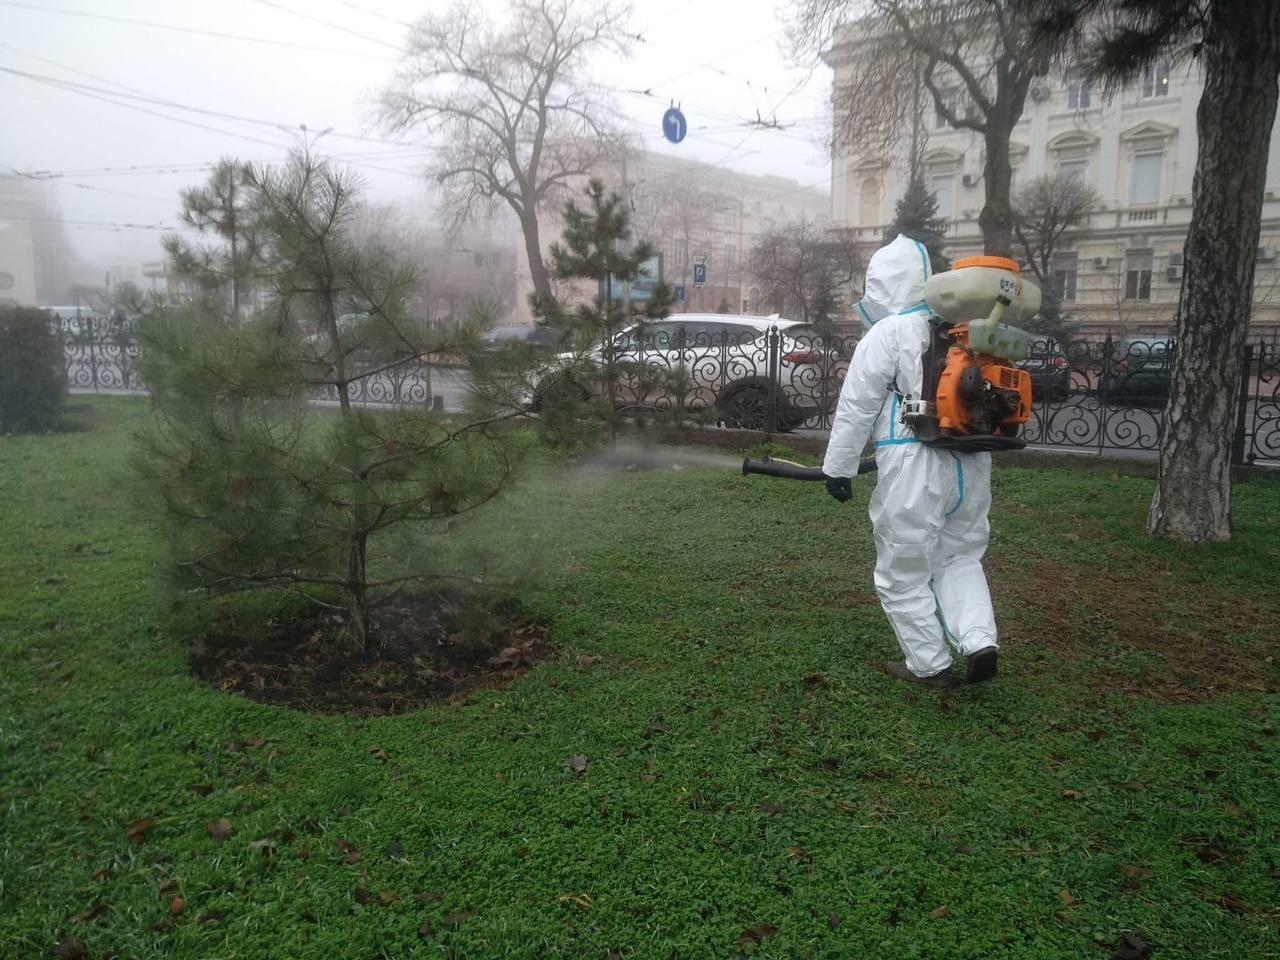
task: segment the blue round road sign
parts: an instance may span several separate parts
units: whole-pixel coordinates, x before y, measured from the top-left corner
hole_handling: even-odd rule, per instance
[[[662,124],[664,137],[669,141],[678,145],[685,137],[687,132],[687,122],[682,112],[677,107],[671,107],[664,114]]]

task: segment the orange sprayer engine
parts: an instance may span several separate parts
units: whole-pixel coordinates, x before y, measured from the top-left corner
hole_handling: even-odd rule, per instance
[[[904,402],[904,417],[922,442],[949,449],[974,451],[1022,448],[1026,442],[1017,437],[1020,426],[1029,419],[1032,399],[1030,375],[1013,364],[1026,355],[1030,335],[1003,322],[1007,313],[1027,318],[1039,309],[1039,290],[1022,282],[1017,262],[998,257],[975,257],[957,261],[952,270],[929,279],[925,299],[937,320],[932,342],[923,359],[923,398]]]

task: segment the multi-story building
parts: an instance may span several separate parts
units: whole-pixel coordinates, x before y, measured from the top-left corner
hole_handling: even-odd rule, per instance
[[[16,177],[0,177],[0,306],[33,305],[37,304],[37,284],[34,233],[33,228],[41,212],[40,205],[31,194],[26,182]]]
[[[1136,83],[1108,100],[1075,69],[1035,82],[1010,144],[1015,197],[1019,184],[1043,176],[1077,177],[1097,190],[1098,201],[1086,224],[1066,236],[1054,270],[1067,306],[1083,328],[1118,333],[1153,333],[1171,330],[1180,288],[1197,150],[1196,111],[1204,81],[1199,67],[1157,63]],[[927,138],[924,159],[927,180],[938,199],[940,216],[947,218],[948,251],[953,257],[982,252],[978,215],[984,203],[984,146],[980,135],[951,128],[929,105],[920,123]],[[835,158],[832,183],[833,219],[873,247],[880,240],[905,186],[906,171],[881,156],[851,153]],[[1257,253],[1254,325],[1280,329],[1280,133],[1273,132],[1261,235]],[[828,56],[838,83],[855,49],[838,41]]]
[[[626,162],[598,173],[610,188],[630,199],[635,238],[649,241],[661,255],[663,277],[670,285],[684,288],[686,298],[674,308],[678,312],[714,312],[724,304],[732,312],[759,312],[763,309],[760,288],[752,282],[748,267],[752,247],[770,229],[801,220],[826,226],[830,221],[830,197],[822,190],[782,177],[750,175],[694,160],[654,153],[631,153]],[[516,322],[531,322],[527,294],[533,289],[524,252],[520,252]],[[544,210],[539,219],[544,252],[564,228],[554,210]],[[705,264],[705,285],[694,286],[694,264]]]

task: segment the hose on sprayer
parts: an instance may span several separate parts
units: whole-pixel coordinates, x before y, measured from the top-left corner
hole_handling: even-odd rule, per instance
[[[803,481],[824,481],[828,479],[820,467],[806,466],[786,460],[776,459],[767,456],[757,460],[745,458],[742,465],[743,475],[756,474]],[[874,457],[860,460],[857,472],[859,475],[876,471],[877,467]]]

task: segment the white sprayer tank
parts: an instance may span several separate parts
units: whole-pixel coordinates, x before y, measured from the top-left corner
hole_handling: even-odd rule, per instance
[[[975,351],[1015,361],[1024,359],[1030,347],[1032,335],[1003,321],[1023,322],[1033,317],[1041,307],[1041,291],[1036,285],[1023,280],[1016,261],[995,257],[974,257],[956,261],[951,270],[934,275],[926,282],[924,298],[933,313],[951,323],[969,323],[969,344]]]

